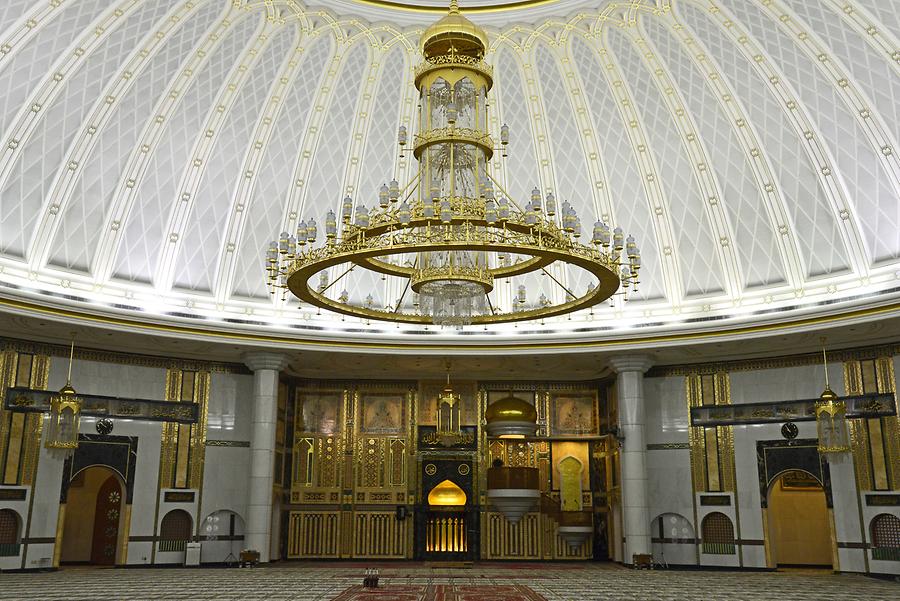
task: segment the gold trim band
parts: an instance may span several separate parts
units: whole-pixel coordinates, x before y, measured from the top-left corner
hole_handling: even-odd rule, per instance
[[[322,340],[298,338],[295,334],[273,335],[232,331],[219,331],[206,328],[149,322],[122,316],[102,316],[70,309],[50,307],[17,299],[0,298],[0,307],[70,320],[75,319],[99,325],[128,327],[149,332],[189,335],[240,342],[276,344],[292,347],[308,346],[331,348],[361,348],[391,350],[446,351],[451,348],[467,351],[489,350],[576,349],[598,349],[626,346],[631,347],[674,342],[685,342],[764,332],[777,332],[798,327],[837,323],[864,317],[900,315],[900,302],[891,303],[885,306],[864,308],[833,315],[805,317],[777,323],[750,325],[715,331],[688,332],[603,340],[573,340],[562,342],[531,342],[523,344],[504,343],[500,344],[428,344]]]
[[[467,14],[480,13],[487,13],[519,10],[553,4],[557,4],[561,0],[514,0],[514,1],[495,4],[475,6],[465,6],[462,11]],[[402,2],[391,0],[353,0],[358,3],[385,9],[399,10],[408,12],[438,14],[445,14],[448,9],[444,6],[412,6]]]

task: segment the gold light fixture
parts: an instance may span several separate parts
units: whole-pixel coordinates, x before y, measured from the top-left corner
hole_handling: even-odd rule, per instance
[[[71,383],[71,376],[74,353],[74,334],[71,343],[66,385],[56,394],[50,397],[51,408],[45,447],[51,449],[71,450],[78,447],[78,437],[83,401],[77,394]]]
[[[822,338],[823,352],[823,363],[825,374],[825,388],[821,394],[820,399],[816,402],[815,409],[818,437],[818,452],[823,453],[839,453],[851,451],[847,432],[846,415],[846,403],[839,399],[838,395],[830,389],[827,367],[827,356],[825,348],[825,338]]]
[[[320,308],[364,319],[457,327],[542,319],[584,310],[612,297],[620,289],[637,291],[642,258],[634,238],[600,221],[595,222],[590,246],[581,242],[581,221],[568,200],[558,210],[555,196],[535,188],[523,209],[489,172],[496,147],[488,129],[488,95],[493,85],[493,69],[483,61],[488,39],[484,31],[465,18],[454,0],[447,15],[422,34],[421,49],[425,60],[415,69],[415,82],[420,95],[420,131],[410,142],[420,169],[404,187],[395,179],[380,188],[377,205],[370,209],[346,196],[337,211],[330,210],[325,217],[325,243],[315,248],[319,229],[314,219],[298,222],[295,236],[286,231],[268,246],[265,262],[271,292],[290,291],[300,300]],[[531,273],[544,275],[561,289],[558,304],[543,295],[529,301],[526,285],[517,282],[509,294],[495,294],[495,282],[512,280]],[[373,290],[355,288],[350,282],[337,289],[334,284],[345,278],[352,280],[364,270],[391,277],[399,299],[376,304]],[[583,269],[592,279],[584,291],[576,292],[553,275],[553,264]],[[398,139],[402,155],[410,140],[406,126],[400,126]],[[504,124],[500,130],[500,149],[505,157],[510,129]]]
[[[437,433],[440,438],[450,437],[458,437],[461,433],[461,397],[453,391],[450,381],[450,361],[448,360],[446,365],[447,371],[446,385],[445,388],[438,398],[437,407]]]

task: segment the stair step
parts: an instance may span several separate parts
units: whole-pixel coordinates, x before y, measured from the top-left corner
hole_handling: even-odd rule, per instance
[[[427,562],[426,565],[431,568],[441,568],[464,569],[469,569],[473,568],[474,562],[468,561],[445,561],[441,562]]]

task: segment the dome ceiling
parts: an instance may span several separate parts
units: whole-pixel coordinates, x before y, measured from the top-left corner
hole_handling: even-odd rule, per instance
[[[299,218],[321,217],[348,193],[372,206],[379,185],[395,176],[403,183],[415,174],[415,161],[395,152],[398,126],[415,127],[416,93],[411,81],[421,29],[441,14],[415,8],[445,3],[359,0],[243,0],[57,0],[37,5],[31,0],[5,0],[0,9],[0,293],[8,306],[21,301],[205,327],[314,336],[434,337],[434,333],[320,314],[267,293],[263,265],[264,248],[282,229],[293,230]],[[641,2],[469,0],[470,17],[489,31],[496,78],[490,127],[511,126],[509,158],[494,157],[493,173],[516,198],[526,200],[533,186],[571,201],[585,221],[612,221],[638,237],[643,256],[642,290],[631,300],[547,323],[440,333],[442,339],[493,340],[554,333],[593,338],[731,326],[895,302],[900,267],[900,15],[893,0],[649,0]],[[385,305],[397,300],[393,284],[374,279],[360,283],[359,297],[371,292]],[[561,296],[553,281],[537,276],[529,283],[529,295]],[[581,286],[577,274],[559,272],[566,285]]]

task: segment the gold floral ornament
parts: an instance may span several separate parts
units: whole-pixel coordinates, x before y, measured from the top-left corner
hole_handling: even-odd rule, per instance
[[[458,327],[535,320],[571,314],[638,289],[641,254],[633,237],[599,220],[595,221],[589,245],[582,243],[582,221],[568,200],[559,205],[553,193],[535,188],[523,208],[490,173],[491,161],[498,150],[505,158],[511,132],[505,124],[500,129],[500,146],[488,132],[489,93],[493,85],[493,70],[483,61],[488,42],[486,33],[460,13],[457,2],[452,2],[448,14],[423,33],[421,47],[424,62],[415,70],[415,83],[420,95],[419,131],[412,137],[403,125],[397,134],[402,157],[409,144],[420,169],[403,187],[395,178],[381,186],[372,208],[348,196],[325,216],[324,241],[319,241],[319,227],[314,218],[296,221],[296,233],[285,231],[267,247],[265,262],[271,294],[292,292],[302,303],[361,319]],[[542,273],[554,291],[529,292],[523,276]],[[579,270],[588,273],[580,291],[553,274]],[[495,284],[502,281],[511,285],[502,293]],[[371,282],[391,278],[390,283],[373,287]]]

